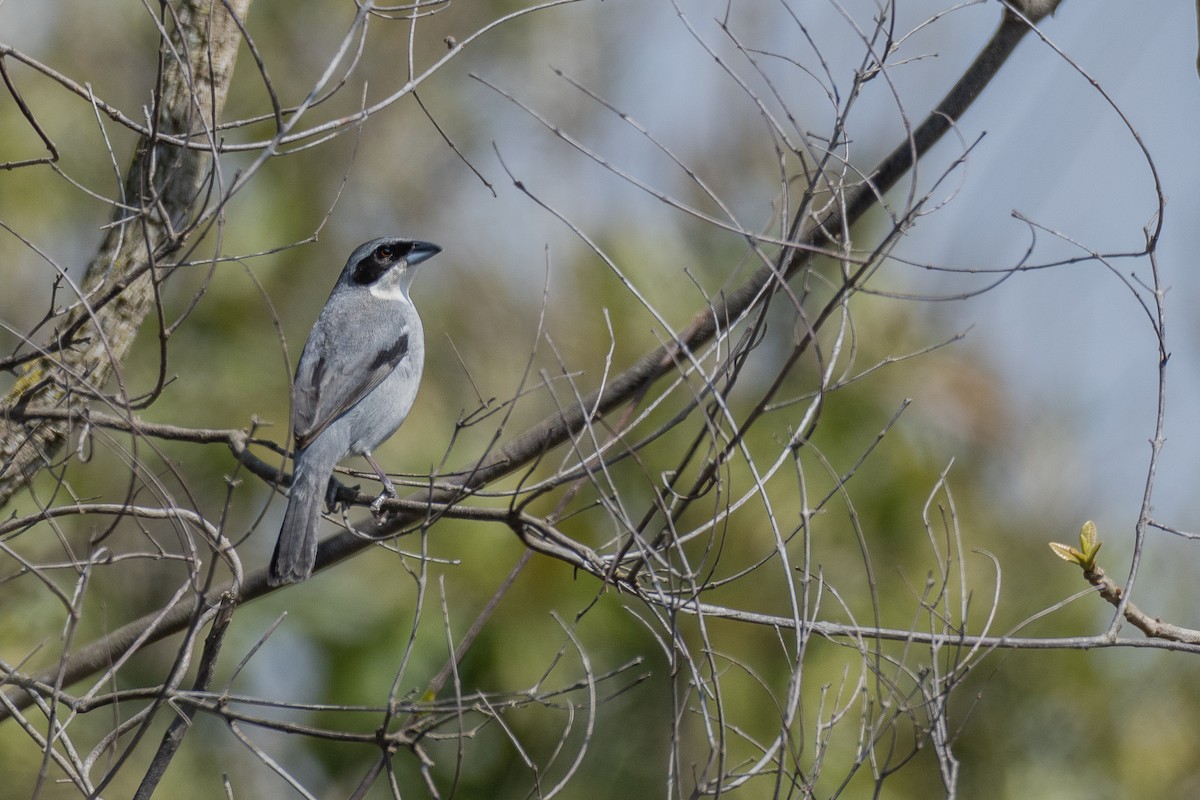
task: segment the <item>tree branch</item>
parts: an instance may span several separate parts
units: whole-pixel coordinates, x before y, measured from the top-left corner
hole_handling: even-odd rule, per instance
[[[771,285],[795,275],[810,262],[813,250],[840,246],[838,237],[890,191],[970,107],[1028,31],[1028,22],[1007,11],[1001,25],[971,66],[924,122],[871,173],[868,180],[849,193],[841,208],[815,219],[798,212],[790,228],[793,246],[784,248],[774,262],[761,268],[736,289],[695,314],[690,325],[673,341],[655,349],[573,407],[565,407],[509,441],[497,451],[457,473],[457,477],[435,488],[416,492],[389,508],[405,508],[380,523],[369,520],[357,530],[336,535],[322,542],[317,559],[317,570],[330,565],[439,512],[435,507],[450,505],[495,480],[528,465],[584,427],[640,395],[651,384],[674,371],[678,362],[713,339],[727,322],[731,325],[769,298]],[[184,629],[194,614],[191,604],[180,603],[131,622],[70,655],[54,670],[65,687],[109,663],[130,648],[156,641]],[[237,602],[241,603],[268,593],[265,567],[246,576]],[[0,721],[33,702],[29,694],[19,690],[7,695],[11,704],[0,710]],[[673,600],[678,611],[712,613],[710,609]],[[40,678],[13,681],[32,690],[53,682]],[[0,483],[0,498],[11,496],[13,478],[6,473],[8,483]],[[208,593],[212,604],[231,588],[227,584]],[[848,285],[830,303],[839,303],[854,286]],[[642,599],[654,603],[658,593],[638,592]],[[907,630],[900,637],[908,641],[925,641]],[[621,580],[602,571],[589,570],[603,579]],[[947,641],[966,641],[965,637],[942,637]],[[763,624],[780,625],[779,618]],[[884,633],[865,633],[886,638]]]
[[[225,102],[241,38],[234,17],[245,19],[251,0],[183,0],[177,6],[163,5],[164,13],[175,15],[164,23],[170,30],[160,46],[161,65],[152,114],[153,130],[139,141],[126,177],[122,202],[116,206],[107,236],[89,266],[81,286],[73,286],[79,302],[57,328],[60,333],[27,368],[22,380],[0,404],[0,507],[9,501],[16,491],[53,460],[69,429],[64,421],[46,421],[31,425],[8,419],[5,410],[32,403],[49,408],[77,402],[73,397],[81,383],[94,393],[102,391],[111,376],[120,379],[121,364],[139,329],[156,304],[156,285],[167,273],[162,260],[182,247],[191,232],[188,222],[204,205],[206,185],[211,181],[216,138],[215,126]],[[159,136],[185,136],[210,143],[207,149],[183,149],[163,142]]]

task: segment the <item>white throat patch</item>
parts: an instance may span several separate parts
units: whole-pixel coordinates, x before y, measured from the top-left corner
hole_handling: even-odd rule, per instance
[[[394,301],[399,300],[410,302],[407,294],[409,281],[407,271],[407,265],[403,268],[395,267],[390,270],[376,282],[370,285],[369,290],[373,296],[380,299]]]

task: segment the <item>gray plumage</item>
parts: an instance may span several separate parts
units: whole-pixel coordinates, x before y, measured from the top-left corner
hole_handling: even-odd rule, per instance
[[[288,504],[269,570],[269,583],[274,586],[308,579],[315,564],[321,508],[335,465],[348,455],[363,455],[383,482],[384,491],[372,507],[376,512],[385,495],[395,496],[394,486],[370,453],[397,430],[411,409],[416,396],[424,361],[424,341],[421,321],[407,294],[417,265],[442,250],[434,244],[397,237],[383,237],[359,246],[350,257],[307,339],[297,368],[292,395],[292,427],[295,440],[294,469]]]

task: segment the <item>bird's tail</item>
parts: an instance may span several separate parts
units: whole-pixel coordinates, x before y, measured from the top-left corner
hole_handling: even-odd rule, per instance
[[[304,581],[312,574],[316,558],[321,505],[324,500],[325,491],[332,469],[315,469],[303,459],[297,460],[285,515],[270,565],[268,581],[271,586],[276,586]]]

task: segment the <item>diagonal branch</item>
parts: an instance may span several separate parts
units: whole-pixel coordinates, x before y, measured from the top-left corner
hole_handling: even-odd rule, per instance
[[[571,435],[639,395],[646,387],[674,371],[679,359],[702,347],[721,331],[724,321],[736,321],[768,297],[773,283],[786,280],[810,263],[812,250],[839,247],[836,232],[850,228],[869,208],[874,207],[962,116],[998,72],[1030,27],[1028,21],[1007,10],[1001,25],[966,72],[927,118],[869,175],[867,181],[848,194],[842,207],[815,221],[797,216],[791,227],[792,246],[784,249],[774,263],[763,267],[730,293],[696,313],[690,325],[673,341],[651,351],[575,406],[565,407],[508,441],[504,446],[434,489],[419,491],[395,505],[405,507],[381,523],[368,520],[359,530],[335,535],[322,542],[317,559],[318,570],[367,548],[376,539],[396,535],[405,527],[421,521],[434,511],[429,505],[453,503],[497,479],[507,476],[568,440]],[[185,628],[192,616],[190,604],[178,604],[129,623],[71,655],[60,667],[63,687],[79,680],[124,654],[127,649],[163,639]],[[269,592],[264,568],[245,576],[238,602],[250,601]],[[11,704],[0,710],[0,721],[29,706],[33,698],[23,690],[8,693]],[[45,676],[12,680],[33,691],[50,682]],[[230,587],[221,585],[208,594],[213,605]],[[677,610],[695,614],[701,609],[683,604]]]

